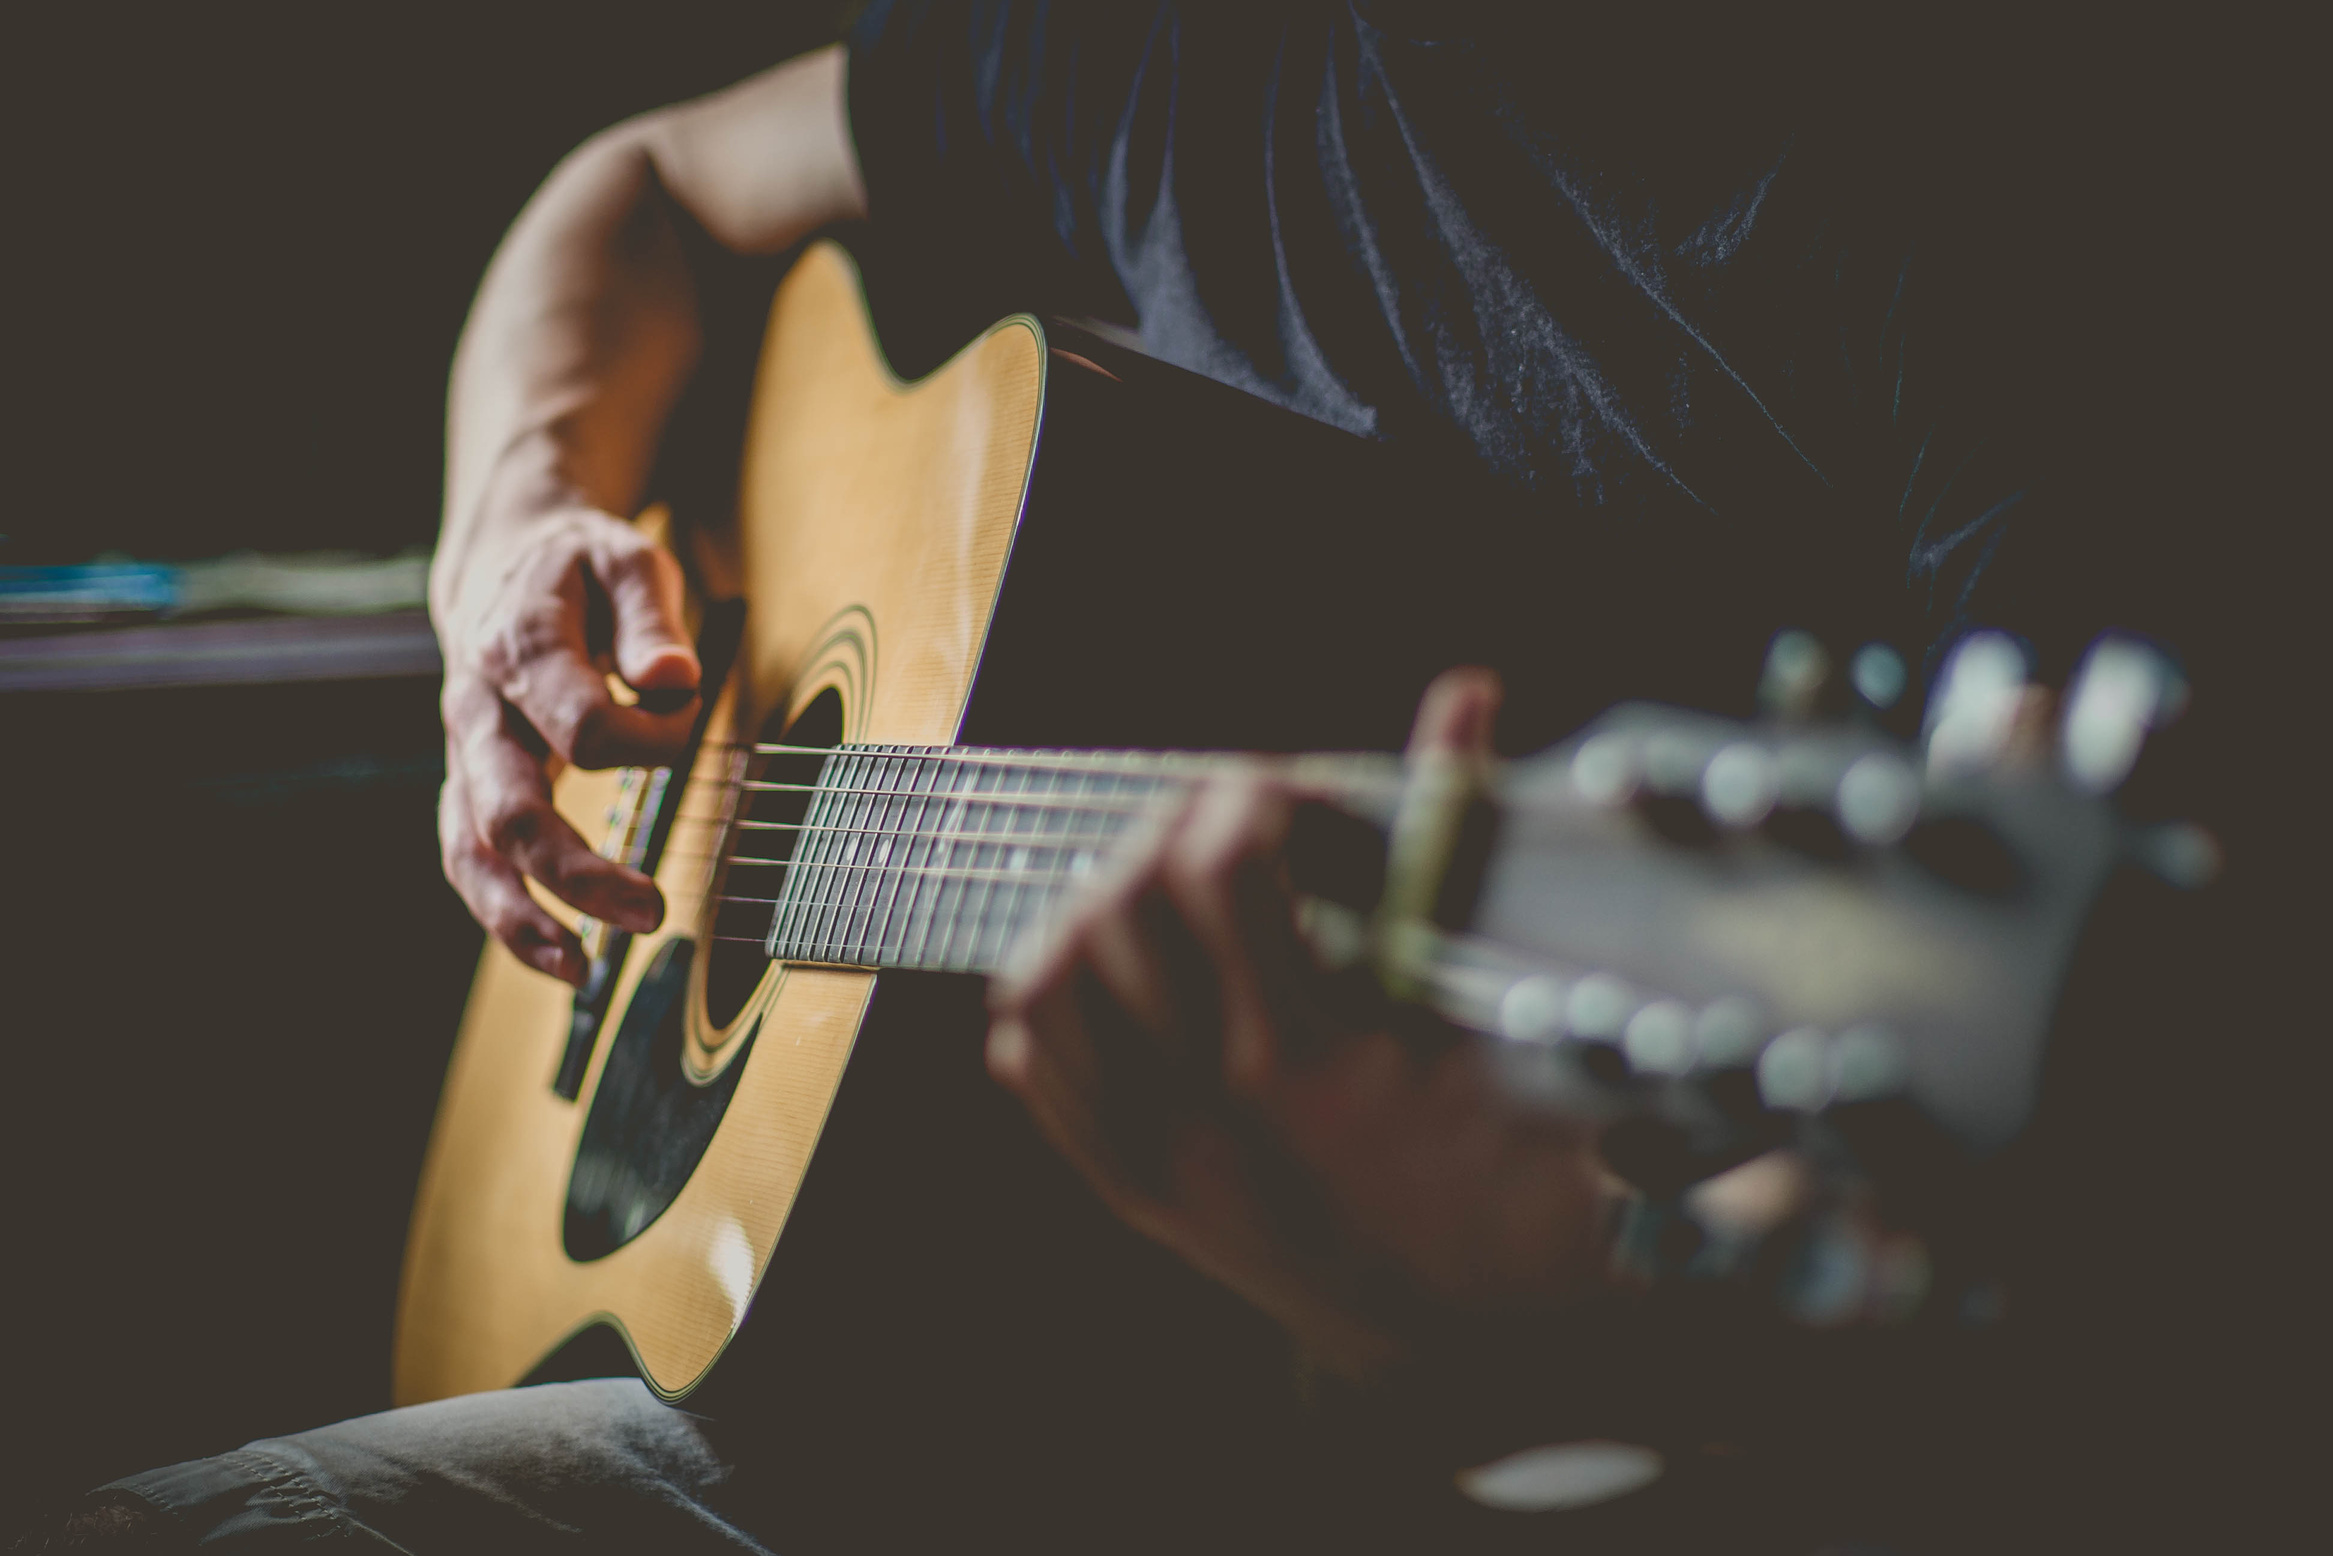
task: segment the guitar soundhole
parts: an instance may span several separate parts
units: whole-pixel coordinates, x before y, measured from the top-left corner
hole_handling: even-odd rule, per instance
[[[565,1209],[563,1241],[568,1256],[581,1262],[602,1257],[639,1235],[669,1206],[705,1154],[742,1074],[756,1033],[748,1033],[737,1057],[710,1084],[692,1084],[681,1066],[687,990],[695,946],[685,938],[666,940],[631,999],[607,1058],[571,1172]]]
[[[729,1026],[760,983],[770,963],[757,942],[767,937],[799,835],[813,786],[826,759],[823,753],[841,738],[843,709],[839,695],[831,688],[815,697],[790,726],[773,717],[757,737],[758,743],[813,748],[806,751],[757,754],[744,767],[747,781],[777,786],[748,788],[737,811],[742,824],[733,828],[713,914],[705,981],[705,1020],[715,1032]]]

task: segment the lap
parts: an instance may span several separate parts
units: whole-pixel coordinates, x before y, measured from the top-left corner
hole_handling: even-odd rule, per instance
[[[319,1539],[425,1555],[437,1550],[738,1552],[766,1549],[740,1522],[736,1469],[700,1418],[663,1404],[635,1379],[603,1379],[478,1394],[362,1417],[292,1436],[259,1440],[231,1453],[136,1475],[107,1488],[168,1511],[203,1544],[260,1551]]]

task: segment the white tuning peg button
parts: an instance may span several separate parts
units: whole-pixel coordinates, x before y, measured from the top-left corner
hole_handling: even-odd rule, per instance
[[[1722,826],[1741,830],[1754,826],[1771,811],[1779,794],[1779,773],[1777,759],[1756,743],[1744,741],[1725,745],[1711,758],[1701,776],[1702,799],[1705,811]]]
[[[1802,629],[1784,630],[1772,640],[1761,673],[1757,697],[1762,711],[1770,716],[1795,721],[1810,717],[1833,667],[1818,638]]]
[[[1761,1099],[1770,1109],[1819,1112],[1831,1099],[1832,1078],[1828,1052],[1830,1044],[1826,1034],[1814,1027],[1802,1027],[1783,1032],[1766,1045],[1757,1062],[1756,1077]]]
[[[2002,757],[2013,733],[2026,682],[2026,659],[2019,646],[2003,632],[1983,631],[1970,634],[1955,646],[1942,671],[1928,721],[1926,740],[1928,767],[1933,774],[1967,773],[1990,767]]]
[[[2120,784],[2130,773],[2148,732],[2166,722],[2175,713],[2184,693],[2183,683],[2162,655],[2140,642],[2108,636],[2093,645],[2077,671],[2068,695],[2061,736],[2063,765],[2071,782],[2092,793],[2106,793]]]
[[[1869,1024],[1841,1032],[1829,1051],[1832,1102],[1876,1101],[1894,1095],[1903,1089],[1910,1077],[1909,1062],[1898,1039],[1884,1028]]]
[[[1839,779],[1834,799],[1841,828],[1858,842],[1883,847],[1903,839],[1918,816],[1921,800],[1920,780],[1907,763],[1889,751],[1868,752],[1849,766]]]
[[[1889,645],[1873,642],[1858,650],[1850,664],[1849,678],[1858,696],[1870,707],[1883,711],[1894,706],[1907,687],[1908,673],[1902,657]]]

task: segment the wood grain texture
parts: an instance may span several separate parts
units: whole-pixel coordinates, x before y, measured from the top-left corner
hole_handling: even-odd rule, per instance
[[[764,1022],[712,1145],[674,1202],[634,1240],[588,1264],[568,1259],[561,1241],[567,1177],[620,1015],[664,940],[702,931],[720,833],[711,796],[738,759],[728,747],[832,686],[844,702],[846,740],[944,745],[956,738],[1027,489],[1045,380],[1046,344],[1033,320],[1005,320],[928,378],[905,386],[889,374],[871,335],[854,268],[837,247],[809,248],[778,290],[755,393],[735,529],[713,535],[712,577],[740,579],[750,606],[738,671],[717,706],[695,774],[659,878],[670,905],[667,929],[635,940],[578,1103],[563,1103],[549,1086],[566,1036],[570,991],[488,944],[446,1082],[409,1235],[395,1349],[394,1397],[402,1404],[516,1383],[569,1336],[595,1321],[615,1324],[659,1394],[678,1398],[699,1381],[734,1333],[780,1235],[851,1051],[875,978],[839,969],[773,968],[734,1020],[718,1030],[704,1018],[702,956],[690,995],[687,1060],[696,1073],[719,1072],[756,1019]],[[614,774],[566,773],[556,803],[589,839],[601,836],[620,797]]]

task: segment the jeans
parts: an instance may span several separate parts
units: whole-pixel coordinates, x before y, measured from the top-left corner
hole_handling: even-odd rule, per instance
[[[768,1549],[750,1528],[766,1501],[740,1482],[707,1420],[661,1403],[635,1379],[601,1379],[477,1394],[368,1416],[123,1479],[110,1486],[175,1515],[201,1546],[260,1552],[317,1542],[378,1551],[531,1551],[760,1552]]]

